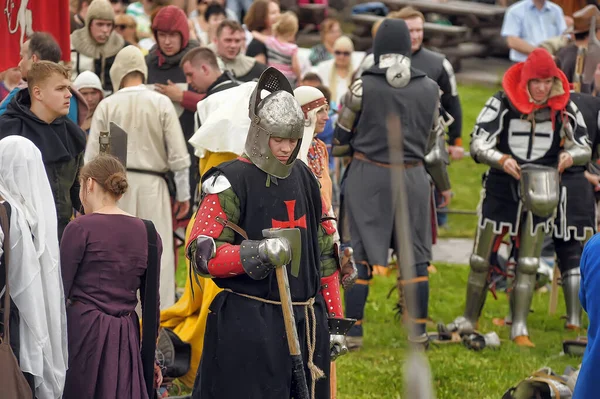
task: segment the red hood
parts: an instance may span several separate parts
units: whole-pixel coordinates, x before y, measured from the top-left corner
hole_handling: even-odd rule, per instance
[[[161,66],[164,61],[164,57],[158,45],[158,31],[169,32],[176,32],[180,34],[181,38],[181,50],[185,49],[189,42],[190,33],[187,18],[184,12],[176,6],[170,5],[161,9],[155,17],[152,24],[152,30],[157,44],[156,49],[159,59],[158,65]]]
[[[538,109],[548,107],[555,111],[559,111],[564,109],[568,103],[570,96],[569,92],[570,88],[568,80],[564,74],[556,65],[549,53],[543,49],[536,49],[529,56],[526,61],[514,65],[506,71],[502,83],[503,88],[509,100],[518,111],[524,114],[529,114]],[[555,77],[555,83],[552,87],[548,101],[544,104],[535,104],[528,93],[527,85],[530,80],[535,79],[544,79],[550,77]]]

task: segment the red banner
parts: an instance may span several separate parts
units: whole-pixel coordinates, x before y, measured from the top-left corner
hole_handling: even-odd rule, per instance
[[[46,32],[52,34],[59,44],[62,50],[62,59],[70,62],[70,23],[69,0],[0,0],[0,71],[17,66],[20,60],[20,46],[34,32]]]

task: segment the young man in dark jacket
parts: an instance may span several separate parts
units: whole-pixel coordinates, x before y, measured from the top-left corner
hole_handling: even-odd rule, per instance
[[[49,181],[54,197],[58,218],[58,233],[60,238],[73,213],[73,208],[80,209],[78,172],[83,163],[83,155],[86,143],[85,133],[74,123],[66,117],[69,111],[71,96],[69,71],[61,65],[47,61],[40,61],[33,64],[28,74],[28,90],[20,90],[8,105],[6,113],[0,116],[0,139],[12,135],[20,135],[32,141],[41,152]]]

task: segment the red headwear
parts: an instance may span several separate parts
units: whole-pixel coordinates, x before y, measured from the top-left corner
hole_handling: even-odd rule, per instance
[[[525,62],[518,63],[507,70],[502,81],[502,85],[506,94],[510,101],[517,110],[524,114],[529,114],[536,110],[544,107],[548,107],[555,111],[560,111],[565,109],[570,97],[568,80],[564,74],[557,66],[550,53],[546,50],[541,48],[536,48],[528,57]],[[553,86],[546,104],[535,104],[530,97],[528,90],[528,81],[535,79],[544,79],[553,77],[561,82],[562,90]]]
[[[183,49],[188,45],[190,32],[187,18],[184,12],[178,7],[171,5],[161,9],[155,17],[152,24],[152,30],[156,40],[158,43],[158,38],[157,31],[166,32],[176,32],[180,34],[182,39],[181,45],[181,49]],[[165,61],[157,45],[157,49],[159,60],[159,66]]]

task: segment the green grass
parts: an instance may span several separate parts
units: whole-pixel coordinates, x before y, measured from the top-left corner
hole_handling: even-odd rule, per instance
[[[529,321],[531,339],[537,346],[533,349],[516,347],[509,339],[509,329],[492,325],[492,317],[504,317],[508,307],[504,293],[498,293],[498,301],[489,295],[480,323],[480,331],[485,332],[496,331],[502,340],[502,346],[499,350],[486,349],[480,352],[473,352],[458,344],[432,345],[426,354],[432,370],[433,383],[438,399],[498,399],[509,388],[541,367],[548,366],[561,374],[567,365],[577,366],[582,359],[560,355],[563,339],[577,337],[576,333],[565,331],[560,316],[565,313],[561,293],[557,315],[548,316],[549,293],[536,293]],[[388,300],[387,295],[396,282],[393,277],[375,276],[366,308],[364,347],[338,360],[338,399],[396,399],[402,396],[403,361],[406,353],[406,337],[393,311],[397,295],[395,291]],[[437,322],[448,322],[462,313],[468,273],[468,266],[437,264],[438,272],[431,275],[430,317]],[[183,265],[178,268],[177,280],[181,287],[185,281],[185,270]]]
[[[560,299],[557,315],[548,316],[548,306],[549,294],[536,293],[533,305],[534,312],[529,317],[530,338],[537,345],[534,349],[516,347],[509,339],[509,328],[495,327],[491,321],[493,317],[503,317],[509,307],[504,293],[499,293],[498,301],[489,295],[480,323],[480,331],[485,332],[496,331],[502,340],[502,346],[497,350],[487,349],[480,352],[470,351],[460,344],[432,345],[427,353],[433,376],[433,382],[438,398],[443,399],[465,398],[480,399],[498,399],[509,388],[543,366],[548,366],[561,373],[567,365],[577,366],[582,359],[559,355],[562,349],[562,339],[575,338],[577,334],[565,331],[560,315],[564,314],[564,305]],[[389,300],[386,295],[395,282],[394,278],[376,276],[367,303],[364,327],[365,333],[364,348],[338,360],[338,399],[399,399],[402,394],[403,361],[406,353],[406,336],[394,317],[395,292]],[[437,265],[438,273],[431,275],[430,316],[433,320],[447,322],[462,314],[468,273],[468,266]]]
[[[454,196],[449,209],[474,211],[478,205],[481,189],[481,177],[487,168],[485,165],[477,164],[470,157],[466,157],[461,160],[452,162],[449,170]],[[464,149],[469,152],[470,135],[478,115],[488,98],[500,88],[494,88],[472,85],[459,85],[458,88],[463,114],[462,136]],[[440,237],[466,237],[470,238],[474,236],[477,220],[476,216],[452,214],[449,217],[449,228],[440,231]]]
[[[473,352],[459,344],[433,345],[426,354],[431,366],[436,394],[439,399],[498,399],[509,388],[541,367],[548,366],[561,374],[567,365],[577,366],[582,359],[560,356],[563,339],[575,338],[577,334],[565,331],[560,315],[564,314],[564,304],[560,293],[558,313],[552,317],[548,315],[549,293],[536,293],[532,307],[534,311],[529,318],[530,335],[537,348],[519,348],[510,342],[508,328],[497,327],[492,324],[492,317],[504,317],[508,307],[507,300],[502,292],[496,301],[489,295],[480,323],[480,330],[484,332],[496,331],[503,341],[500,350],[487,349],[480,352]],[[395,317],[393,308],[397,297],[396,292],[388,300],[387,295],[396,280],[376,275],[366,308],[364,348],[338,360],[338,399],[397,399],[403,397],[403,362],[406,352],[406,337]],[[449,322],[463,311],[468,271],[468,267],[437,264],[438,273],[431,275],[430,316],[435,321]],[[455,195],[450,209],[475,210],[481,189],[481,176],[487,167],[473,163],[471,158],[467,157],[451,164],[450,173]],[[463,112],[463,138],[465,149],[469,148],[469,136],[477,116],[487,99],[497,89],[474,86],[459,86]],[[477,220],[475,216],[463,215],[450,215],[448,229],[441,232],[444,237],[473,237]],[[182,263],[177,272],[177,280],[180,286],[184,285],[186,274],[185,267]]]

